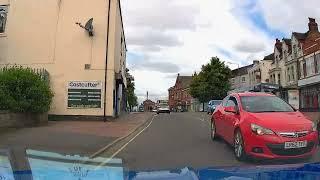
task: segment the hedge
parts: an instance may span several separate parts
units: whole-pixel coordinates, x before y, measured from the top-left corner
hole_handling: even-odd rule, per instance
[[[53,95],[48,82],[39,75],[29,68],[13,67],[0,70],[0,110],[8,110],[11,112],[20,113],[24,113],[28,112],[33,113],[41,113],[49,111],[50,105],[52,101]]]

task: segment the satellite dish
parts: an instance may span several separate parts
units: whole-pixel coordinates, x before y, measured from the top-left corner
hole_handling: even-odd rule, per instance
[[[89,36],[93,36],[93,18],[92,18],[90,19],[89,19],[85,26],[85,29],[88,31],[89,35]]]
[[[93,18],[89,19],[85,25],[84,27],[81,23],[77,22],[75,23],[78,25],[82,28],[86,30],[89,34],[89,36],[94,36],[93,29]]]

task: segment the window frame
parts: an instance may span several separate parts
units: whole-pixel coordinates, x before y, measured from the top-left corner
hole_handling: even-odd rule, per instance
[[[1,10],[3,10],[5,14],[5,22],[4,23],[3,32],[0,31],[0,35],[2,35],[6,34],[7,24],[8,19],[9,5],[0,5],[0,11],[1,13],[0,14],[2,14]],[[1,31],[1,27],[0,25],[0,29]]]

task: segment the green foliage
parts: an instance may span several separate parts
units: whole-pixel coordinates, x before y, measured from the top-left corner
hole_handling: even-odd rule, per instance
[[[223,99],[227,94],[230,88],[229,79],[231,75],[231,71],[223,62],[222,63],[218,57],[213,57],[208,64],[202,66],[201,71],[199,74],[195,74],[193,77],[190,87],[190,92],[193,97],[198,98],[201,103],[210,101],[208,100],[217,99]]]
[[[19,67],[14,67],[10,68],[7,68],[0,71],[0,109],[4,109],[13,112],[23,112],[40,113],[49,111],[50,105],[52,101],[53,94],[50,88],[48,81],[44,80],[30,69],[26,69]]]
[[[135,90],[135,85],[133,76],[130,74],[128,68],[127,70],[127,93],[126,91],[127,95],[127,99],[130,110],[131,111],[133,107],[138,105],[137,97],[134,92]]]

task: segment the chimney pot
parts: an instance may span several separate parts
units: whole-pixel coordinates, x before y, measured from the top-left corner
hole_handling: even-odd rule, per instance
[[[318,29],[318,24],[317,24],[315,19],[314,18],[310,18],[309,16],[309,21],[308,25],[310,33],[311,32],[319,32]]]

